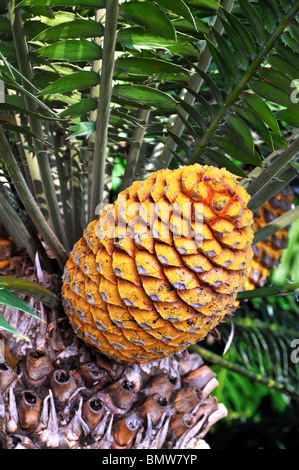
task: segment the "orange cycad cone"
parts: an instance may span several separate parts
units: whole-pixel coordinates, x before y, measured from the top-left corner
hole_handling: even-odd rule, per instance
[[[76,333],[86,342],[94,346],[109,357],[128,362],[143,362],[177,352],[200,340],[232,310],[238,293],[244,288],[253,255],[251,245],[253,237],[252,214],[246,207],[249,200],[248,194],[238,183],[238,177],[222,169],[197,164],[175,170],[163,170],[153,173],[143,182],[139,181],[120,194],[114,205],[107,206],[101,213],[99,219],[90,223],[81,239],[76,244],[66,265],[62,291],[64,308]]]
[[[246,285],[246,290],[251,290],[255,288],[264,286],[268,279],[270,274],[270,269],[275,269],[278,265],[281,259],[282,249],[287,247],[288,242],[287,227],[278,231],[273,235],[253,246],[254,256],[249,272],[248,281]],[[253,227],[255,232],[259,229],[281,216],[293,208],[293,193],[290,186],[287,186],[278,193],[257,210],[254,214],[254,223]]]

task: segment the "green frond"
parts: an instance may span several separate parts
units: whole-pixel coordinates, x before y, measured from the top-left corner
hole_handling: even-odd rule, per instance
[[[17,310],[21,311],[41,321],[43,321],[37,313],[37,310],[28,303],[21,298],[16,295],[12,293],[8,286],[6,288],[6,283],[0,281],[0,305],[3,306],[10,307]],[[28,341],[28,338],[23,335],[6,320],[4,316],[0,312],[0,328],[4,330],[8,331],[19,337]]]

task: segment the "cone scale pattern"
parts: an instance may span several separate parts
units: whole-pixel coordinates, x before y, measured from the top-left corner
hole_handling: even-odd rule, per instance
[[[64,308],[75,331],[82,339],[108,356],[122,362],[144,362],[175,353],[204,338],[233,308],[237,293],[244,288],[253,255],[251,245],[253,237],[252,224],[252,214],[246,207],[249,200],[248,194],[238,183],[238,178],[226,170],[197,164],[175,170],[163,170],[153,173],[145,180],[136,182],[124,192],[120,193],[116,202],[101,211],[99,219],[90,223],[81,239],[77,242],[65,267],[62,295]]]
[[[246,285],[246,290],[251,290],[257,287],[263,287],[269,278],[270,273],[269,269],[275,269],[278,265],[281,259],[282,249],[286,248],[288,243],[287,227],[278,231],[274,234],[266,239],[260,242],[253,247],[254,257],[249,270],[248,281]],[[254,214],[254,222],[253,227],[255,232],[266,225],[289,211],[294,207],[293,200],[293,193],[290,186],[286,186],[278,193],[257,210]]]

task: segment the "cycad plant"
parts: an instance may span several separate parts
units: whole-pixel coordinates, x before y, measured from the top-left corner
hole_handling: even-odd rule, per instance
[[[97,219],[104,204],[111,204],[136,181],[149,181],[153,172],[166,169],[179,171],[183,167],[198,164],[206,168],[226,168],[239,188],[251,196],[248,207],[254,214],[288,185],[295,186],[298,169],[299,137],[299,111],[297,91],[299,76],[298,53],[299,38],[298,1],[269,0],[176,0],[168,1],[106,0],[23,0],[19,3],[1,1],[0,29],[2,38],[0,46],[0,178],[0,219],[18,248],[23,248],[37,269],[39,284],[48,276],[61,276],[74,244],[80,240],[86,227]],[[273,286],[266,277],[263,287],[248,286],[238,297],[239,309],[203,342],[189,347],[206,360],[217,364],[217,372],[230,383],[229,371],[233,371],[233,377],[245,377],[298,399],[298,365],[291,361],[291,345],[298,332],[298,309],[292,296],[299,286],[286,275],[281,283],[277,277]],[[3,272],[1,302],[13,305],[11,290],[34,298],[53,313],[51,320],[61,320],[60,287],[54,293],[26,279],[8,276]],[[278,219],[268,211],[253,238],[254,252],[268,237],[280,241],[278,233],[299,218],[296,206],[286,203]],[[19,322],[2,314],[0,328],[15,333]],[[289,308],[283,310],[274,300],[287,295]],[[93,270],[85,259],[86,275]],[[167,431],[166,420],[157,435]],[[149,441],[158,445],[156,436]]]

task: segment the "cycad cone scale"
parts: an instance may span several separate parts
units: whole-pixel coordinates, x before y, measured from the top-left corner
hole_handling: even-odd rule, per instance
[[[250,196],[238,183],[238,178],[224,169],[196,164],[175,170],[163,170],[153,173],[144,182],[138,181],[119,195],[115,203],[102,210],[98,219],[89,224],[82,238],[76,243],[65,268],[62,292],[64,308],[76,333],[86,342],[97,348],[102,353],[119,361],[132,362],[144,362],[177,352],[204,338],[233,308],[237,293],[244,288],[253,255],[251,245],[253,237],[252,214],[246,207]]]

